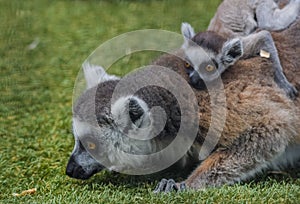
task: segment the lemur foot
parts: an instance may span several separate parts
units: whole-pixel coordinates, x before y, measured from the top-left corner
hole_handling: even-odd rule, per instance
[[[186,189],[186,186],[184,182],[180,183],[176,183],[173,179],[166,180],[168,179],[162,179],[157,185],[154,191],[152,192],[157,193],[168,193],[174,191],[178,192]]]
[[[286,80],[279,80],[275,78],[275,81],[277,81],[277,83],[279,86],[279,87],[283,89],[288,97],[294,100],[298,95],[299,94],[296,88],[290,83]]]
[[[287,95],[292,99],[295,100],[297,97],[299,93],[298,92],[296,88],[292,85],[291,85],[288,90],[287,92],[286,90]]]

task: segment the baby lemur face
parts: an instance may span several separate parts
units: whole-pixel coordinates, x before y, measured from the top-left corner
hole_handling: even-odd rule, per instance
[[[214,32],[208,31],[195,34],[193,29],[188,23],[183,23],[181,28],[184,39],[184,43],[182,47],[186,56],[186,70],[188,75],[190,79],[190,83],[194,88],[201,89],[205,89],[207,83],[211,83],[218,79],[223,72],[230,66],[234,64],[243,54],[243,49],[241,40],[238,38],[227,40]]]
[[[195,49],[199,49],[193,52],[192,49],[187,50],[186,53],[186,60],[185,64],[186,72],[188,75],[190,79],[190,83],[194,88],[201,89],[205,89],[206,86],[205,83],[216,80],[219,76],[219,63],[216,61],[219,59],[215,59],[214,54],[208,51],[205,52],[204,50],[200,49],[196,46]],[[202,80],[207,78],[207,81]]]

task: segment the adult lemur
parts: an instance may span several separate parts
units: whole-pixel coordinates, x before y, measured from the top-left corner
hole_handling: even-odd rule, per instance
[[[286,167],[299,159],[300,155],[300,99],[290,100],[275,83],[270,72],[271,62],[258,58],[238,61],[232,68],[223,74],[224,89],[227,103],[227,113],[226,122],[217,145],[208,157],[204,159],[183,183],[179,185],[172,180],[163,179],[156,188],[155,192],[167,192],[178,189],[200,189],[234,183],[252,178],[257,173],[266,168],[276,169]],[[176,99],[168,91],[155,86],[142,89],[133,95],[125,95],[111,105],[111,96],[119,80],[106,74],[103,69],[95,67],[100,72],[93,72],[93,67],[86,66],[86,79],[95,74],[102,78],[99,82],[97,77],[88,82],[88,89],[82,94],[74,105],[73,114],[73,129],[75,140],[75,145],[65,173],[74,178],[87,179],[104,168],[115,170],[115,166],[106,166],[94,159],[95,153],[102,154],[103,163],[109,161],[122,167],[123,164],[138,166],[143,162],[150,161],[137,160],[122,156],[121,152],[133,152],[140,155],[158,151],[168,146],[174,139],[181,123],[181,112]],[[273,34],[275,42],[280,42],[278,49],[287,75],[296,86],[300,89],[300,63],[299,59],[300,49],[300,20],[294,25],[278,34]],[[182,153],[186,154],[181,159],[184,170],[189,161],[199,160],[199,153],[206,135],[211,123],[211,105],[209,92],[194,89],[194,94],[197,98],[199,109],[197,114],[200,116],[199,129],[196,139],[190,150]],[[168,119],[163,129],[157,137],[150,141],[131,139],[122,131],[126,127],[127,132],[136,128],[146,126],[150,121],[154,122],[158,120],[149,111],[153,105],[160,106],[164,109]],[[172,55],[163,55],[153,63],[168,68],[188,80],[185,70],[185,61]],[[151,73],[134,80],[143,80],[149,77],[155,79],[158,75],[155,70]],[[186,106],[189,106],[189,97],[185,89],[180,92],[186,99]],[[175,79],[167,75],[163,78],[173,83]],[[122,123],[118,125],[113,115],[121,119]],[[180,84],[174,83],[174,87],[180,90]],[[180,145],[173,147],[175,151],[179,151]],[[189,125],[196,121],[191,118]],[[156,165],[161,165],[159,161]]]
[[[235,63],[240,58],[247,58],[259,55],[261,51],[264,56],[270,59],[273,62],[274,76],[276,82],[286,93],[290,98],[295,98],[297,94],[297,90],[286,78],[283,72],[276,48],[271,35],[267,30],[271,31],[285,29],[296,19],[299,13],[300,5],[300,0],[293,0],[282,9],[279,9],[277,4],[272,0],[224,0],[218,8],[217,12],[211,21],[206,32],[195,34],[193,28],[187,23],[182,23],[182,31],[185,41],[182,47],[186,51],[187,71],[190,77],[190,83],[196,88],[201,89],[205,88],[205,83],[209,83],[214,81],[229,67]],[[201,48],[197,48],[195,44],[199,45]],[[263,31],[254,32],[258,29]]]

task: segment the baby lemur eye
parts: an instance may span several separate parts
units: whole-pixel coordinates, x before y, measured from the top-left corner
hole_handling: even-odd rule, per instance
[[[215,70],[215,66],[211,65],[207,65],[206,67],[206,71],[211,72]]]
[[[185,66],[186,68],[190,68],[191,67],[190,63],[186,62],[185,61]]]

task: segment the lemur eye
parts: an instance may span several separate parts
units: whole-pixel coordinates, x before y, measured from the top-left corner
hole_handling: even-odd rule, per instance
[[[87,143],[88,149],[93,150],[97,147],[96,146],[94,143],[90,142]]]
[[[185,66],[186,68],[190,68],[191,67],[190,63],[186,62],[185,61]]]
[[[215,69],[216,68],[212,65],[207,65],[206,68],[207,71],[210,72],[214,71]]]

